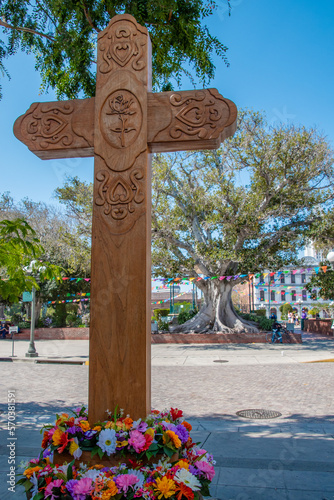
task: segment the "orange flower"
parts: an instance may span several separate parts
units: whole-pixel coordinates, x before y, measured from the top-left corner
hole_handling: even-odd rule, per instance
[[[97,425],[93,427],[93,430],[100,432],[102,428],[101,426]]]
[[[47,448],[49,439],[48,435],[48,431],[44,431],[42,443],[41,445],[43,449]]]
[[[58,446],[61,442],[62,435],[65,433],[59,429],[55,429],[57,430],[53,433],[52,438],[53,444],[56,446]]]
[[[194,493],[191,488],[182,483],[176,485],[176,491],[178,492],[176,496],[177,500],[181,500],[184,496],[187,500],[193,500],[194,498]]]
[[[114,422],[110,421],[109,421],[105,424],[105,428],[108,429],[108,428],[115,429],[116,426]]]
[[[181,422],[181,424],[189,431],[193,430],[192,429],[192,425],[189,423],[185,421]]]
[[[175,464],[177,467],[189,470],[189,462],[186,460],[180,459],[182,460],[180,460]]]
[[[133,420],[129,417],[127,417],[125,418],[123,423],[124,423],[127,430],[131,429],[133,425]]]
[[[24,471],[23,474],[24,475],[29,479],[32,477],[34,472],[37,472],[42,469],[42,468],[38,466],[34,466],[36,467],[29,468]]]
[[[176,449],[180,448],[182,443],[178,436],[173,431],[169,430],[167,430],[167,431],[163,433],[163,442],[164,444],[168,444],[169,441],[172,441],[173,444]]]
[[[81,420],[79,423],[79,425],[84,432],[88,431],[90,429],[90,425],[88,421],[84,420]]]
[[[107,485],[109,489],[110,493],[111,491],[111,496],[113,496],[117,494],[118,493],[118,489],[114,481],[113,480],[109,480],[107,483]]]
[[[62,413],[58,419],[57,418],[56,425],[58,426],[65,422],[69,417],[70,416],[66,413]]]

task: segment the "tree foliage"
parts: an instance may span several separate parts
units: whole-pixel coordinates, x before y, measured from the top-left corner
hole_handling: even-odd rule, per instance
[[[322,220],[322,212],[332,207],[334,178],[333,153],[325,139],[314,130],[307,130],[303,127],[283,126],[273,129],[268,128],[264,116],[253,112],[240,113],[238,130],[234,137],[226,141],[218,151],[157,155],[153,163],[153,211],[154,269],[156,274],[170,276],[177,274],[197,277],[199,273],[211,276],[239,274],[268,269],[279,269],[297,259],[298,251],[305,242],[307,231]]]
[[[334,301],[334,271],[328,267],[325,273],[321,268],[318,273],[319,274],[314,274],[306,285],[305,287],[310,293],[312,299],[318,298],[313,291],[313,290],[319,287],[318,294],[323,300],[329,300]],[[321,267],[329,264],[327,263],[321,263]]]
[[[187,74],[190,78],[193,71],[204,85],[214,76],[215,67],[212,60],[212,54],[216,53],[227,64],[226,47],[215,37],[211,35],[203,20],[214,13],[217,6],[215,0],[161,0],[153,2],[146,0],[99,0],[68,0],[64,2],[57,0],[5,0],[0,3],[0,24],[3,28],[3,36],[0,42],[0,71],[6,73],[4,60],[18,51],[32,52],[35,56],[37,70],[42,74],[42,91],[50,87],[55,89],[58,98],[75,98],[81,93],[89,98],[95,94],[95,66],[97,34],[108,25],[110,18],[117,14],[127,13],[133,15],[139,23],[147,27],[152,41],[153,88],[171,89],[171,81],[176,80],[179,84],[182,74]]]
[[[53,277],[55,269],[54,266],[36,261],[43,253],[43,249],[38,238],[36,237],[36,233],[28,223],[22,219],[16,219],[14,220],[2,220],[0,223],[0,297],[2,301],[14,302],[18,300],[23,291],[29,291],[34,287],[39,288],[36,278],[37,274],[41,279]],[[35,269],[35,273],[29,274],[27,270],[33,260],[36,262]]]

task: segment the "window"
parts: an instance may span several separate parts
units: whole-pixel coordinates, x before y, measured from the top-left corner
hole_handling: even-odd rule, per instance
[[[285,291],[281,291],[281,301],[284,302],[286,301],[285,295]]]
[[[276,295],[275,291],[271,291],[271,301],[275,301],[276,299]]]
[[[307,301],[307,291],[308,290],[304,289],[302,291],[302,299],[303,301]]]
[[[296,290],[292,290],[291,293],[291,297],[293,302],[297,301],[296,300]]]
[[[285,284],[285,277],[283,273],[280,278],[280,280],[281,284]]]
[[[264,301],[265,299],[265,294],[264,290],[260,290],[260,301]]]
[[[291,273],[291,283],[296,283],[295,274]]]
[[[306,283],[306,274],[301,274],[301,283]]]
[[[270,278],[270,283],[274,283],[275,282],[275,278],[274,274],[271,276],[270,276],[269,280]]]
[[[317,291],[318,290],[314,289],[312,291],[312,300],[317,300]]]

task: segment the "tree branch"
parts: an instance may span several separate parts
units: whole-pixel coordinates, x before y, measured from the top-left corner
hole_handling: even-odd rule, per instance
[[[16,27],[9,24],[2,19],[2,21],[0,18],[0,26],[2,26],[5,28],[29,33],[43,37],[47,39],[52,42],[56,41],[55,40],[55,38],[45,34],[29,28],[20,27]]]

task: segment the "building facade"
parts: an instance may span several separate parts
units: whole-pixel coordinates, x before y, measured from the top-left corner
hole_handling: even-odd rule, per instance
[[[311,294],[305,287],[314,273],[319,271],[320,267],[319,257],[322,256],[316,254],[311,245],[305,249],[304,256],[302,260],[302,267],[291,267],[278,272],[268,272],[254,276],[254,305],[255,309],[265,309],[267,318],[274,312],[278,319],[281,320],[281,315],[280,306],[286,303],[290,303],[294,310],[300,317],[302,309],[308,311],[314,307],[315,303],[318,305],[328,303],[319,297],[319,289],[314,288]],[[326,313],[323,310],[320,314],[321,317],[326,317]]]

